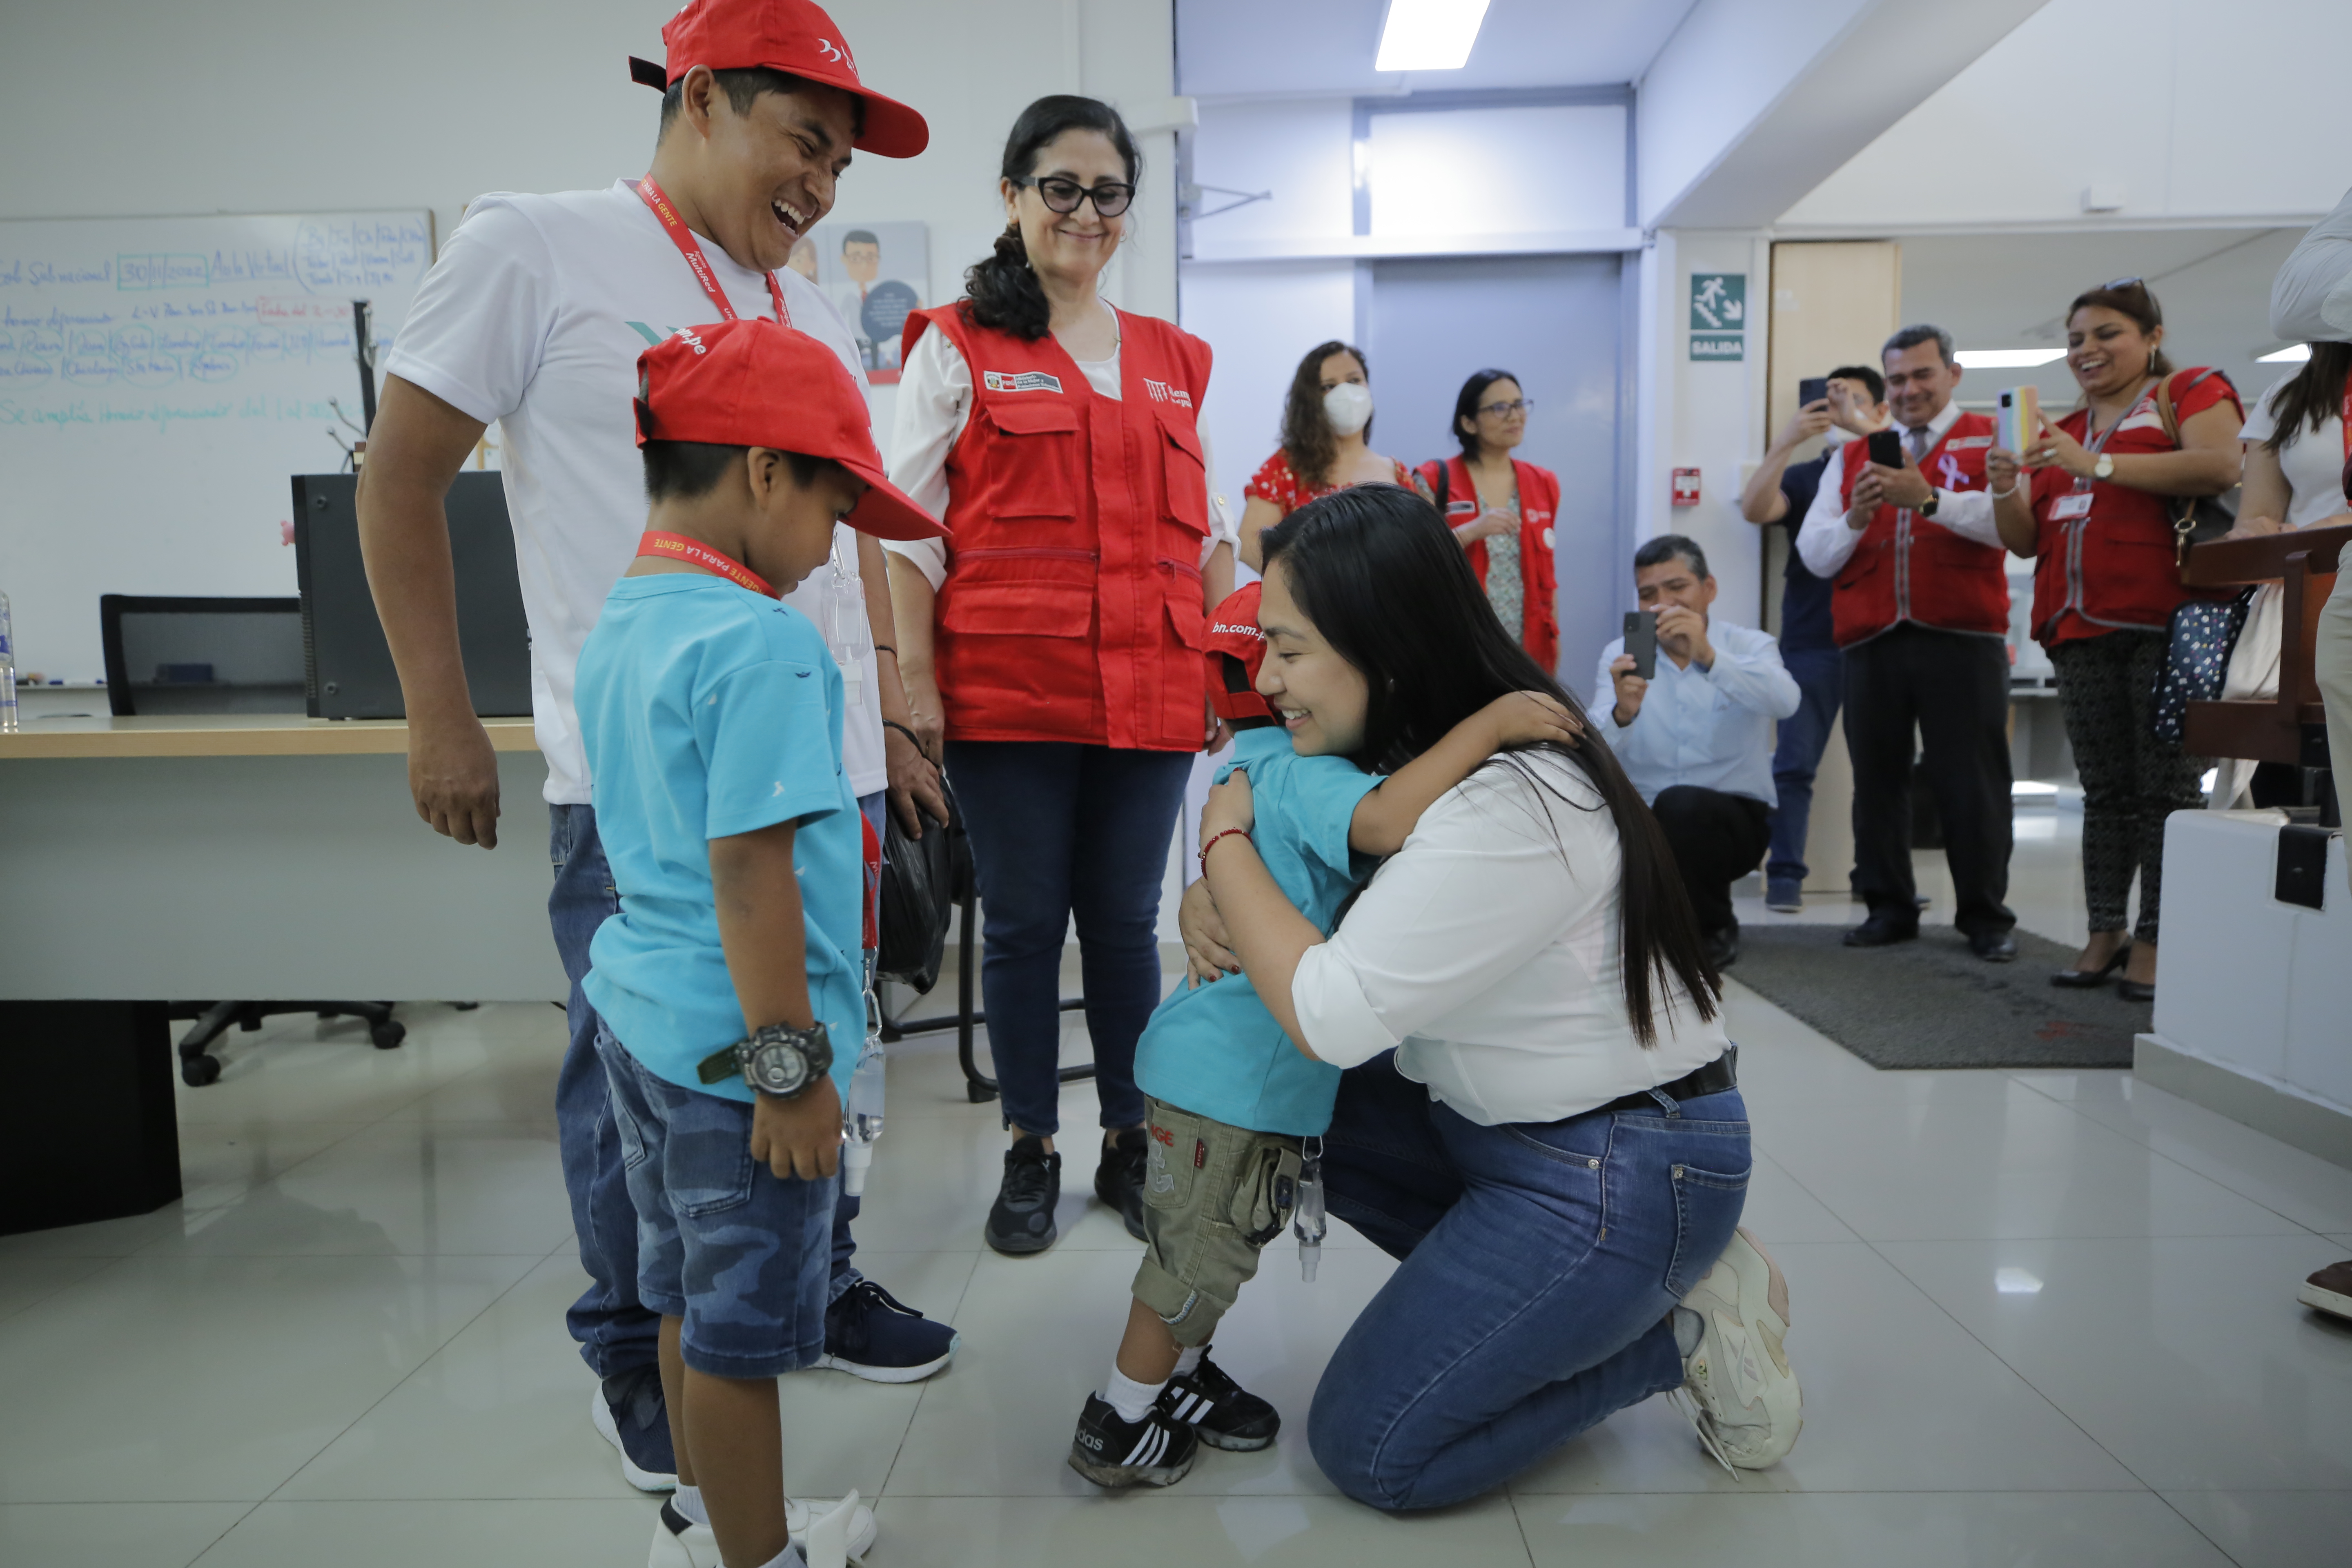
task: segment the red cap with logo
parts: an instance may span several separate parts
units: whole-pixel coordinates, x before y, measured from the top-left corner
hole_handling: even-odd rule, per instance
[[[1208,689],[1213,710],[1229,721],[1254,720],[1273,721],[1278,719],[1270,704],[1253,689],[1265,655],[1265,639],[1259,626],[1261,584],[1252,583],[1234,592],[1213,611],[1206,644],[1209,663]],[[1231,659],[1240,666],[1237,675],[1226,660]],[[1241,682],[1241,689],[1233,689],[1236,679]]]
[[[682,330],[640,354],[635,410],[639,446],[652,440],[695,442],[796,452],[839,463],[869,486],[845,521],[853,527],[880,539],[901,541],[948,536],[948,531],[887,480],[871,435],[865,396],[835,354],[814,338],[763,318],[748,318]]]
[[[863,131],[852,145],[882,157],[905,158],[919,155],[929,144],[928,126],[917,110],[864,87],[848,44],[827,13],[810,0],[691,0],[663,26],[667,67],[631,56],[631,76],[638,82],[665,91],[698,65],[719,70],[766,68],[840,89],[863,100]]]

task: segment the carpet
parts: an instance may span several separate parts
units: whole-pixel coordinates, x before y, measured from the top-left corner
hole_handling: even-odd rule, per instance
[[[2019,957],[2009,964],[1989,964],[1970,954],[1965,938],[1949,927],[1924,929],[1917,941],[1878,949],[1845,949],[1841,926],[1789,923],[1744,926],[1738,958],[1727,973],[1872,1065],[1884,1069],[2130,1068],[2134,1034],[2149,1028],[2153,1005],[2124,1003],[2110,985],[2090,990],[2063,990],[2048,984],[2048,973],[2072,963],[2075,951],[2018,930]]]

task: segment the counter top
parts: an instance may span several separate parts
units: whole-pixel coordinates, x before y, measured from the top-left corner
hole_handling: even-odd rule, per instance
[[[246,714],[27,719],[19,731],[0,733],[0,760],[107,757],[225,757],[228,756],[405,754],[407,748],[406,721],[314,720],[297,714]],[[495,718],[483,721],[496,752],[530,752],[537,749],[530,718]]]

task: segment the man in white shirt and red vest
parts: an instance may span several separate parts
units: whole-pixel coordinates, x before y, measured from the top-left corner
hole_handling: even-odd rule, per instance
[[[1845,729],[1854,786],[1855,886],[1868,905],[1867,920],[1844,936],[1848,946],[1876,947],[1916,938],[1918,910],[1911,858],[1911,788],[1916,732],[1943,826],[1956,898],[1955,923],[1979,958],[2000,963],[2015,958],[2014,916],[2004,903],[2012,837],[2008,734],[2008,584],[1984,467],[1996,424],[1983,414],[1964,414],[1950,401],[1962,375],[1949,333],[1933,325],[1911,325],[1893,335],[1882,350],[1889,406],[1901,444],[1900,465],[1872,461],[1866,439],[1833,451],[1796,542],[1807,568],[1832,583],[1833,635],[1845,666]]]

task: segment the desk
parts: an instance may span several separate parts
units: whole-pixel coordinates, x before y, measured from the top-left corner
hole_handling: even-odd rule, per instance
[[[311,721],[293,714],[44,720],[0,738],[0,810],[6,868],[0,907],[0,999],[130,1000],[236,997],[247,999],[562,1000],[568,989],[547,928],[545,770],[527,719],[487,721],[500,763],[500,847],[489,853],[440,837],[416,817],[407,789],[404,722]]]
[[[416,817],[407,787],[404,722],[313,721],[291,714],[35,720],[0,741],[0,1080],[12,1104],[37,1107],[0,1146],[0,1233],[148,1211],[179,1195],[173,1049],[161,1003],[181,999],[467,1001],[562,1000],[569,990],[549,931],[545,770],[527,720],[488,720],[501,784],[500,847],[490,853],[442,838]]]

